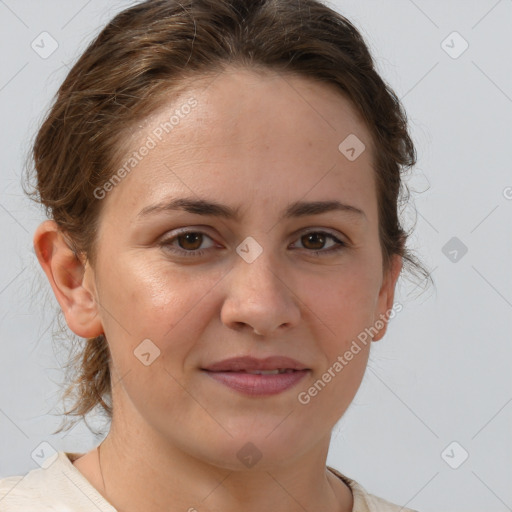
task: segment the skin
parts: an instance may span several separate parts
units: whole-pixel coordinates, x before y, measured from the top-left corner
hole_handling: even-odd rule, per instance
[[[136,151],[157,126],[193,95],[199,104],[103,199],[95,267],[74,257],[53,221],[43,221],[34,235],[35,250],[72,331],[85,338],[105,333],[112,356],[114,414],[110,431],[101,447],[102,480],[96,448],[73,463],[119,511],[182,511],[194,507],[201,510],[351,511],[353,500],[349,487],[325,468],[332,428],[350,405],[363,379],[370,348],[370,341],[306,406],[298,402],[298,393],[308,389],[347,350],[359,334],[392,308],[395,287],[403,261],[394,255],[389,271],[383,274],[370,134],[349,101],[331,86],[295,76],[263,73],[241,68],[228,68],[213,81],[195,82],[182,96],[168,102],[133,131],[126,145]],[[213,380],[199,368],[241,354],[262,358],[279,354],[297,359],[311,369],[305,380],[283,393],[267,397],[247,397]],[[182,196],[202,197],[240,209],[240,221],[179,211],[161,212],[138,220],[137,213],[146,206]],[[338,200],[363,210],[364,216],[335,211],[278,221],[283,208],[295,200],[313,201]],[[179,227],[206,234],[198,240],[175,239],[171,244],[178,251],[205,249],[204,256],[179,256],[158,242],[175,235]],[[366,150],[354,161],[349,161],[337,147],[352,132],[366,144]],[[326,231],[347,244],[339,252],[314,257],[313,250],[326,251],[337,243],[327,236],[323,244],[303,236],[308,231]],[[133,354],[137,346],[148,337],[160,349],[160,355],[147,367]],[[242,259],[234,249],[250,235],[264,250],[251,264]],[[263,457],[250,469],[235,456],[248,441],[255,445]],[[380,340],[386,332],[386,322],[373,340]]]

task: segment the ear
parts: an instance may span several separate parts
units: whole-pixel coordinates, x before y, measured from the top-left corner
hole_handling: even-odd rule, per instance
[[[378,333],[373,337],[372,341],[377,341],[383,338],[386,332],[390,314],[391,309],[392,311],[396,284],[402,268],[403,260],[400,255],[394,254],[391,259],[390,266],[384,278],[379,294],[377,302],[376,314],[374,322],[374,326],[384,324],[382,328],[378,329]]]
[[[94,286],[93,271],[89,264],[84,265],[71,249],[55,221],[48,220],[40,224],[36,230],[33,239],[34,249],[39,262],[47,277],[64,314],[68,326],[77,335],[86,338],[96,337],[104,332],[100,317],[98,304],[95,300],[96,292]]]

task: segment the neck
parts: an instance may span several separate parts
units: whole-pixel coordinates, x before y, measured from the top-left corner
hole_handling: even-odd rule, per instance
[[[100,493],[120,512],[128,512],[143,509],[147,512],[166,510],[170,512],[197,509],[232,511],[256,512],[265,509],[276,509],[288,512],[311,510],[323,510],[331,512],[351,512],[353,504],[352,492],[342,481],[325,468],[325,460],[323,456],[313,458],[311,454],[289,467],[281,466],[255,471],[255,467],[250,470],[234,471],[203,462],[173,447],[166,447],[165,451],[151,443],[146,443],[143,447],[134,440],[128,441],[112,430],[97,450],[97,461],[101,484]]]

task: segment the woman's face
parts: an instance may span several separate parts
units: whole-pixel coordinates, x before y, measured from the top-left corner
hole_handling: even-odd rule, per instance
[[[246,463],[245,455],[261,458],[260,465],[285,464],[321,446],[326,449],[331,430],[353,400],[366,368],[371,338],[362,344],[364,330],[376,325],[390,310],[400,262],[397,258],[394,273],[383,275],[370,135],[349,102],[330,86],[295,77],[230,68],[213,80],[200,81],[145,121],[130,138],[123,178],[104,195],[97,244],[98,257],[94,270],[88,266],[84,282],[98,304],[98,314],[112,354],[114,423],[137,432],[140,440],[149,435],[196,457],[224,467],[237,468]],[[226,359],[248,356],[260,360],[274,356],[291,358],[305,371],[282,375],[250,375],[245,372],[215,372],[205,370]],[[338,202],[348,207],[324,208],[323,203]],[[189,206],[173,207],[173,202],[186,198]],[[292,364],[270,361],[275,369]],[[136,165],[128,159],[138,152]],[[203,207],[191,205],[203,200]],[[352,348],[352,357],[343,355]]]

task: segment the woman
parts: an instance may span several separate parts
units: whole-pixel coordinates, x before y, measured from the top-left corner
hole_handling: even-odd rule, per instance
[[[401,171],[415,163],[415,151],[399,101],[378,75],[362,37],[347,20],[318,1],[267,0],[147,0],[117,15],[90,45],[67,76],[32,148],[37,178],[35,197],[46,207],[49,218],[34,233],[35,251],[72,332],[85,339],[79,376],[65,396],[75,393],[76,403],[66,414],[82,417],[100,405],[112,419],[109,433],[100,445],[86,454],[60,452],[48,458],[41,469],[0,481],[2,510],[134,511],[257,510],[349,512],[409,510],[369,494],[360,484],[326,464],[331,432],[352,401],[363,378],[372,341],[380,341],[396,308],[393,291],[404,264],[425,273],[406,246],[407,237],[396,214],[402,193]]]

